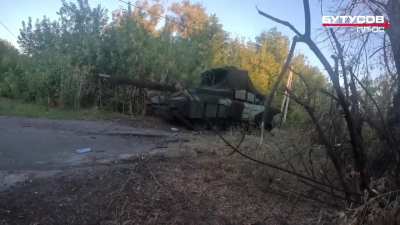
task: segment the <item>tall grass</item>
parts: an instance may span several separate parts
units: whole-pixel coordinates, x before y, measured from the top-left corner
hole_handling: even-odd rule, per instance
[[[100,120],[118,118],[122,117],[126,117],[125,115],[96,109],[97,108],[83,109],[76,111],[71,110],[56,108],[48,108],[47,106],[23,102],[23,101],[4,98],[0,98],[0,116],[12,116],[27,117],[38,118],[61,119],[70,119],[93,120]]]

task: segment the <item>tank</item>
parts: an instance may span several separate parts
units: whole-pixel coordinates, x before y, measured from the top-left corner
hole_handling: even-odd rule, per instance
[[[256,127],[260,126],[264,112],[264,96],[255,89],[250,79],[247,71],[229,67],[227,68],[217,68],[206,71],[201,74],[201,81],[199,86],[195,88],[178,91],[168,96],[155,96],[151,98],[151,106],[154,113],[168,120],[178,121],[190,129],[196,130],[200,127],[204,127],[217,126],[221,128],[226,128],[233,125],[243,125]],[[265,128],[270,130],[273,126],[273,117],[280,111],[272,107],[265,119]]]

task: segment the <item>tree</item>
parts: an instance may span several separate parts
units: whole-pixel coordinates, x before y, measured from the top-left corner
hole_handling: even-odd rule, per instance
[[[383,15],[388,19],[391,25],[389,29],[385,30],[385,33],[379,33],[375,34],[368,32],[363,35],[353,35],[348,31],[344,32],[334,31],[342,34],[337,38],[342,42],[350,36],[352,36],[352,42],[347,45],[351,45],[354,50],[349,52],[348,55],[352,55],[352,58],[357,60],[361,67],[361,72],[367,75],[371,73],[371,65],[376,63],[382,72],[379,76],[387,76],[392,80],[390,90],[392,90],[392,96],[388,98],[393,99],[390,108],[383,117],[388,117],[387,125],[398,133],[400,132],[400,84],[399,80],[400,62],[400,15],[400,2],[396,0],[377,0],[369,1],[345,0],[341,6],[335,10],[339,13],[344,12],[348,14],[357,13],[362,13],[368,15]],[[396,133],[394,137],[400,137]],[[393,143],[389,145],[398,146]],[[399,142],[400,140],[397,138],[396,142]],[[371,80],[370,76],[367,80]],[[350,62],[345,63],[350,65]],[[388,140],[389,143],[393,141]],[[358,68],[352,68],[355,70]]]
[[[19,65],[20,57],[17,49],[12,46],[11,44],[6,41],[0,39],[0,96],[13,97],[18,97],[20,92],[20,88],[23,88],[23,81],[21,76],[23,75]]]
[[[127,15],[133,17],[134,17],[136,21],[137,22],[145,29],[149,32],[155,34],[157,33],[157,27],[162,19],[165,10],[160,0],[153,0],[150,4],[150,2],[146,0],[141,0],[143,1],[138,1],[136,2],[134,10],[132,11],[132,15]]]
[[[171,17],[172,18],[172,22],[174,26],[174,31],[178,32],[182,37],[187,38],[200,32],[204,29],[209,19],[204,7],[200,4],[193,4],[186,0],[179,3],[172,3],[170,10],[173,14]]]
[[[180,83],[188,87],[194,86],[199,82],[201,73],[209,68],[231,66],[247,69],[256,88],[264,94],[270,89],[288,52],[289,42],[287,38],[275,29],[263,33],[253,42],[248,42],[241,38],[231,39],[215,15],[208,15],[202,4],[194,4],[187,1],[172,3],[166,11],[160,1],[141,0],[134,5],[128,5],[128,10],[113,11],[112,21],[108,22],[107,11],[99,6],[92,8],[86,0],[63,1],[57,19],[53,21],[45,17],[33,23],[31,17],[23,23],[18,41],[21,46],[25,63],[20,65],[21,83],[27,84],[25,89],[16,91],[21,98],[54,106],[71,107],[77,109],[82,105],[91,105],[95,103],[99,92],[97,74],[104,73],[115,77],[171,84]],[[20,85],[10,81],[8,87]]]

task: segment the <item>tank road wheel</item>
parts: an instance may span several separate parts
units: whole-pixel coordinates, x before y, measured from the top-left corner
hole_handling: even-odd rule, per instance
[[[187,119],[177,111],[176,110],[172,110],[172,114],[176,120],[177,120],[183,124],[186,128],[192,130],[196,130],[194,125]]]
[[[194,121],[193,122],[194,130],[197,131],[201,131],[208,130],[206,129],[210,126],[207,125],[207,121],[203,120],[196,120]]]

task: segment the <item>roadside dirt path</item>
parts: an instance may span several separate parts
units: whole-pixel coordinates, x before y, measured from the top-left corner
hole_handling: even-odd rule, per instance
[[[144,225],[172,224],[177,225],[222,225],[235,224],[239,225],[300,224],[318,224],[318,215],[323,207],[312,202],[296,201],[295,196],[281,196],[271,192],[267,180],[261,180],[252,174],[252,166],[232,161],[226,161],[226,157],[221,157],[214,154],[200,153],[204,155],[195,158],[185,157],[174,158],[156,157],[136,159],[127,164],[119,164],[111,166],[97,166],[64,171],[61,175],[51,178],[36,179],[4,192],[0,192],[0,224],[5,225],[39,224],[43,225],[60,224],[82,225],[87,224],[109,225],[120,224],[129,225],[133,224]]]
[[[323,224],[328,224],[325,215],[332,215],[326,205],[302,199],[295,195],[282,193],[282,182],[286,177],[230,153],[231,152],[216,135],[211,133],[169,132],[168,128],[152,129],[123,126],[119,123],[101,122],[36,120],[13,118],[0,118],[0,136],[10,148],[5,148],[4,142],[0,148],[3,155],[16,160],[16,167],[12,169],[13,164],[2,158],[3,172],[8,171],[3,180],[12,180],[14,185],[0,191],[0,225],[16,225],[35,224],[46,225],[59,224],[82,225],[129,225],[133,224],[144,225],[171,224],[178,225],[216,225]],[[76,157],[75,147],[93,147],[93,152],[86,153],[72,165],[70,159]],[[256,142],[249,137],[250,142],[242,145],[244,149]],[[235,135],[227,133],[227,137],[237,142]],[[47,156],[35,156],[32,150]],[[35,143],[36,138],[42,138],[40,144]],[[89,161],[93,155],[97,160]],[[38,159],[46,162],[37,164]],[[95,152],[100,148],[105,152]],[[61,139],[63,144],[59,145]]]
[[[33,119],[13,117],[0,117],[0,190],[17,182],[25,180],[33,176],[43,176],[52,175],[58,171],[65,168],[103,163],[127,158],[150,151],[163,143],[163,141],[171,139],[175,134],[164,129],[153,129],[127,126],[116,122],[94,121],[53,120],[43,119]],[[89,152],[82,153],[78,153],[79,149],[85,149]]]

